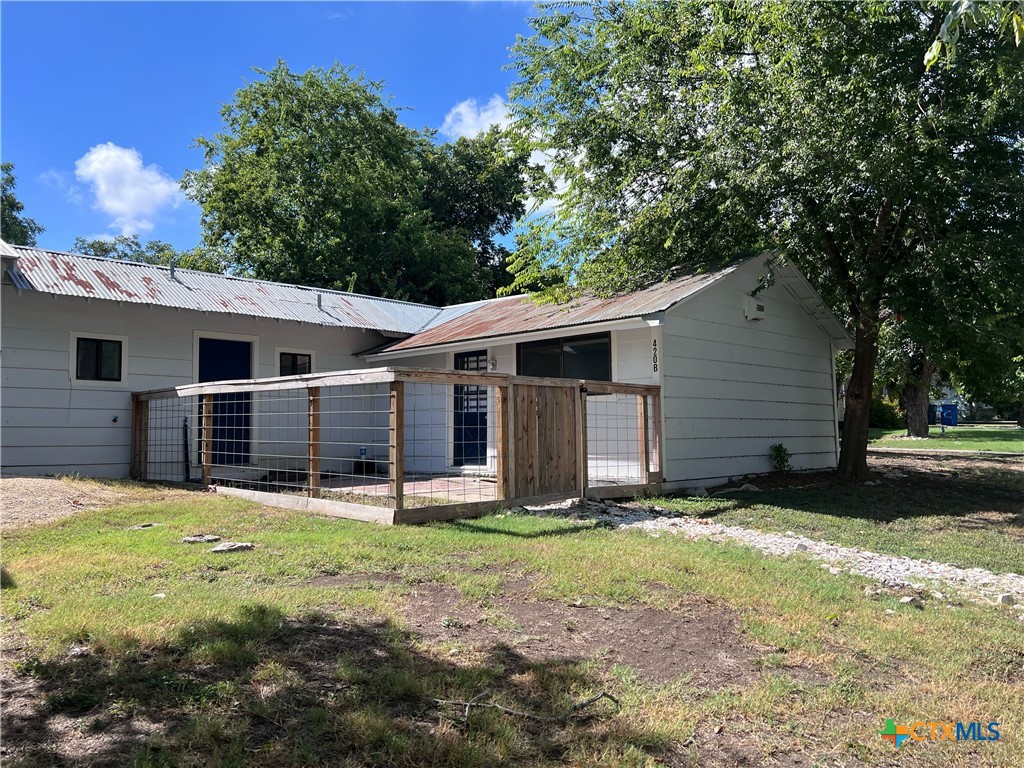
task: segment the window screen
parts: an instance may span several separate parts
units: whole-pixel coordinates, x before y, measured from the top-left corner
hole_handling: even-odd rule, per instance
[[[517,345],[518,363],[518,374],[528,376],[542,376],[587,379],[607,381],[611,380],[611,346],[609,333],[521,343]]]
[[[81,380],[112,381],[121,381],[121,366],[122,342],[118,340],[98,339],[79,337],[77,341],[76,356],[76,379]]]
[[[282,352],[280,355],[280,375],[284,376],[306,374],[311,373],[311,354],[303,353],[298,353]]]

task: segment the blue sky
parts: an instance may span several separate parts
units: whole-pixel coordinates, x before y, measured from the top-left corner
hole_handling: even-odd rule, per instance
[[[69,250],[75,237],[138,233],[143,240],[161,239],[183,249],[199,244],[199,209],[181,197],[176,184],[186,169],[201,167],[202,158],[192,140],[220,129],[219,109],[247,81],[257,77],[251,67],[269,68],[280,57],[295,71],[341,62],[384,82],[407,125],[443,129],[449,137],[470,133],[504,118],[504,96],[514,74],[503,69],[516,35],[528,33],[529,3],[482,2],[414,3],[149,3],[49,3],[0,2],[0,158],[15,164],[17,194],[29,215],[47,228],[38,240],[41,247]]]

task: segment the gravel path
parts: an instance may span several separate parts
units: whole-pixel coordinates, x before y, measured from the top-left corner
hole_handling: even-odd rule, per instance
[[[195,499],[194,491],[115,480],[95,480],[66,477],[0,477],[0,531],[57,521],[84,511],[122,504],[148,503],[176,499]]]
[[[593,522],[618,529],[641,531],[653,536],[682,535],[689,539],[731,540],[772,555],[785,556],[800,554],[822,562],[822,567],[835,574],[847,572],[871,578],[891,589],[909,589],[920,592],[934,587],[938,583],[949,585],[962,597],[978,602],[1011,604],[1024,621],[1024,576],[1013,573],[998,574],[981,568],[965,568],[938,562],[872,552],[855,547],[844,547],[788,532],[784,534],[770,533],[744,527],[725,525],[706,519],[663,515],[658,508],[623,507],[611,503],[573,501],[525,509],[531,514],[548,515]]]

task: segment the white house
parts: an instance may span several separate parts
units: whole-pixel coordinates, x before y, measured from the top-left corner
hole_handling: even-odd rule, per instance
[[[131,392],[209,381],[346,370],[386,365],[473,370],[661,385],[666,487],[711,484],[734,475],[770,471],[768,448],[775,443],[786,444],[796,468],[828,468],[837,464],[838,444],[833,360],[837,349],[850,347],[848,334],[793,265],[776,263],[773,283],[752,297],[766,266],[762,257],[709,274],[683,276],[629,295],[609,299],[585,298],[567,306],[537,305],[518,296],[440,308],[338,292],[0,244],[3,258],[2,303],[2,389],[0,393],[0,463],[5,474],[77,473],[96,476],[128,476],[131,438]]]

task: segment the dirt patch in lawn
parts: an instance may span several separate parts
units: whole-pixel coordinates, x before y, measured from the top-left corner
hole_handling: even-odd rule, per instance
[[[470,600],[454,586],[430,582],[411,583],[395,573],[359,573],[320,576],[305,582],[303,586],[357,589],[399,585],[408,586],[404,614],[411,633],[429,645],[450,644],[471,651],[493,652],[507,647],[527,662],[597,660],[605,669],[619,664],[630,668],[640,681],[657,686],[684,678],[698,688],[719,688],[745,684],[760,676],[759,651],[740,637],[735,611],[691,595],[670,611],[637,604],[618,606],[568,604],[557,600],[535,600],[531,593],[532,579],[524,576],[507,582],[499,595],[482,601]],[[801,678],[815,677],[814,671],[802,669],[786,670]]]
[[[127,504],[147,503],[186,498],[193,494],[207,491],[145,484],[122,480],[81,479],[66,477],[0,477],[0,530],[29,526],[56,521],[83,511]]]
[[[621,665],[629,667],[645,684],[664,684],[686,676],[697,687],[717,688],[745,683],[758,675],[755,651],[741,641],[732,612],[705,601],[692,601],[674,612],[637,605],[621,607],[570,605],[557,601],[529,599],[529,581],[524,579],[508,584],[502,595],[483,605],[466,601],[459,591],[446,585],[424,584],[415,586],[408,596],[407,618],[412,631],[428,643],[457,643],[478,649],[508,646],[530,661],[598,659],[604,666]]]

